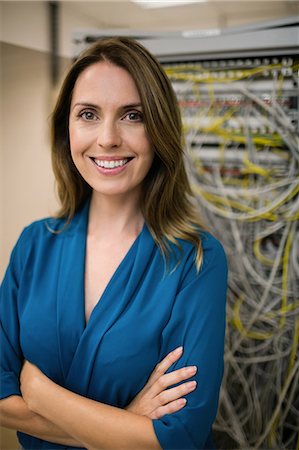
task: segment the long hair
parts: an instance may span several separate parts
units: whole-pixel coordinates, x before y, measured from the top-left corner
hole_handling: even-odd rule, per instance
[[[190,241],[196,248],[196,266],[199,271],[203,257],[199,230],[204,228],[193,202],[191,189],[184,164],[183,138],[181,116],[176,97],[171,84],[159,62],[140,44],[131,38],[106,38],[98,41],[83,52],[71,67],[63,83],[52,117],[52,162],[61,208],[56,216],[70,221],[76,212],[91,194],[91,188],[80,175],[72,160],[69,139],[69,116],[73,90],[79,76],[88,66],[101,61],[107,61],[126,70],[133,78],[140,96],[147,135],[155,155],[152,166],[143,183],[141,207],[146,223],[155,241],[160,248],[164,257],[168,258],[172,242],[180,248],[179,238]]]

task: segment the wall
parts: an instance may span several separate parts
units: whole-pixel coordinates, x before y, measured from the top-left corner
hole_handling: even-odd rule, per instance
[[[2,9],[2,17],[0,31],[1,41],[43,52],[49,52],[49,11],[48,2],[44,1],[5,1],[0,3],[0,12]],[[59,2],[59,18],[57,28],[59,39],[59,52],[62,57],[73,57],[72,34],[74,30],[83,29],[94,29],[104,27],[99,17],[87,17],[80,11],[73,10],[72,2]]]
[[[49,144],[49,132],[48,119],[51,108],[51,95],[48,72],[49,63],[47,54],[3,43],[1,47],[2,57],[2,159],[4,171],[2,180],[4,193],[2,207],[3,214],[2,231],[5,245],[1,254],[2,260],[0,265],[6,265],[9,253],[17,237],[24,226],[34,220],[55,211],[56,204],[53,187],[53,177],[51,171]]]
[[[11,250],[24,226],[35,220],[53,213],[57,207],[54,189],[54,181],[51,168],[49,134],[49,117],[55,95],[51,88],[49,73],[49,42],[48,11],[47,2],[35,1],[33,2],[0,2],[0,94],[1,98],[0,119],[0,246],[0,278],[1,280],[8,262]],[[79,17],[64,14],[60,23],[60,30],[64,42],[60,54],[71,55],[71,30],[80,25],[84,27],[94,25],[82,22]],[[14,432],[3,428],[0,432],[0,450],[15,449],[19,446]],[[70,61],[66,58],[61,58],[61,74]]]
[[[1,207],[2,224],[1,231],[1,258],[0,265],[1,279],[8,261],[10,252],[17,238],[24,226],[37,219],[55,212],[57,204],[54,192],[54,181],[51,169],[49,137],[49,116],[53,100],[49,80],[49,54],[17,46],[1,43],[1,50],[1,137],[2,162],[1,187],[2,196]],[[3,430],[1,449],[10,448],[16,448],[16,439],[10,440],[13,433],[9,433]],[[64,65],[68,62],[62,61]]]

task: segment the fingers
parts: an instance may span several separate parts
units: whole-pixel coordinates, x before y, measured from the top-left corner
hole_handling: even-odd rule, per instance
[[[187,401],[186,399],[182,398],[179,399],[174,401],[160,407],[153,411],[153,412],[150,418],[153,419],[158,419],[162,417],[167,414],[171,414],[176,412],[180,410],[186,405]]]
[[[155,399],[155,409],[153,410],[150,418],[154,419],[158,419],[162,417],[166,414],[171,414],[180,410],[186,405],[187,401],[183,396],[188,394],[195,390],[197,386],[197,382],[195,380],[182,384],[174,388],[166,390],[160,393]]]
[[[197,381],[193,380],[170,389],[164,391],[159,394],[155,399],[157,406],[163,406],[181,398],[182,397],[190,393],[195,390],[197,386]]]
[[[196,374],[197,370],[197,366],[187,366],[189,367],[184,367],[172,372],[163,375],[158,378],[155,383],[152,384],[149,391],[150,391],[151,395],[156,396],[163,392],[168,388],[185,380],[192,377]]]
[[[156,366],[149,379],[149,384],[151,385],[156,381],[182,356],[183,352],[183,348],[182,345],[171,352],[161,361]]]
[[[128,408],[136,414],[144,415],[152,419],[159,418],[167,414],[171,414],[178,411],[184,407],[186,403],[186,399],[182,398],[196,389],[196,381],[185,381],[192,377],[197,373],[197,366],[192,366],[184,367],[165,374],[173,364],[180,359],[183,353],[183,347],[179,347],[167,355],[159,364],[157,364],[148,381],[141,391],[137,395],[130,404]]]

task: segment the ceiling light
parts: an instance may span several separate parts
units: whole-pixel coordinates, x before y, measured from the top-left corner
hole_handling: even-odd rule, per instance
[[[131,0],[135,3],[139,5],[144,8],[148,9],[153,8],[151,9],[157,8],[172,7],[179,6],[183,6],[191,4],[203,3],[209,0]]]
[[[204,29],[200,30],[191,30],[183,31],[182,34],[183,37],[188,38],[206,37],[217,36],[221,34],[221,29]]]

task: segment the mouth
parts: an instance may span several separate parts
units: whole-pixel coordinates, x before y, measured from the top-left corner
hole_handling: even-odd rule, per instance
[[[128,157],[120,159],[106,160],[107,159],[99,159],[91,157],[91,158],[96,165],[101,168],[106,169],[113,169],[125,166],[127,164],[134,158],[132,157]]]

